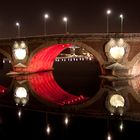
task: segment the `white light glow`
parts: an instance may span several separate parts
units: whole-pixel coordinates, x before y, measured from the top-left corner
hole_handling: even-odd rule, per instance
[[[46,13],[44,16],[45,19],[48,19],[49,17],[48,13],[47,15]]]
[[[120,16],[119,16],[122,20],[124,18],[123,14],[120,14]]]
[[[67,22],[68,20],[67,16],[66,18],[65,16],[63,19],[64,22]]]
[[[46,131],[49,136],[51,129],[49,125],[47,125]]]
[[[16,22],[16,26],[20,27],[18,26],[20,26],[19,22]]]
[[[117,108],[118,107],[124,107],[125,100],[124,100],[123,96],[116,94],[114,95],[112,95],[110,99],[110,103],[112,106]]]
[[[106,11],[107,15],[111,14],[111,10],[109,9]]]
[[[14,48],[18,48],[19,46],[17,42],[14,43]]]
[[[108,134],[107,139],[107,140],[111,140],[112,139],[110,134]]]
[[[26,48],[26,46],[25,42],[22,41],[20,45],[21,48]]]
[[[119,128],[121,132],[122,132],[122,131],[124,127],[122,120],[119,127]]]
[[[125,43],[123,39],[121,38],[120,38],[117,43],[119,45],[117,46],[121,46],[120,47],[125,45]]]
[[[18,117],[21,118],[21,115],[22,113],[20,109],[18,112]]]
[[[15,49],[14,51],[16,59],[21,60],[22,60],[26,57],[26,53],[27,54],[25,49],[19,48]]]
[[[23,87],[17,87],[15,93],[16,97],[22,98],[26,98],[27,96],[27,90]]]
[[[68,125],[69,121],[69,119],[67,115],[64,120],[65,125]]]
[[[117,46],[113,47],[110,49],[110,55],[115,59],[120,59],[124,56],[125,52],[124,47],[120,47]]]

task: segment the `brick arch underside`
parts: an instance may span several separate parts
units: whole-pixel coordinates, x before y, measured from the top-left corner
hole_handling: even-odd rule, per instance
[[[140,74],[140,53],[138,53],[131,61],[129,65],[130,65],[131,69],[130,73],[129,74],[133,76],[139,76]]]
[[[56,57],[65,49],[70,47],[72,45],[70,44],[58,44],[48,47],[45,48],[45,47],[38,52],[29,60],[27,68],[24,69],[24,71],[32,73],[33,72],[37,72],[51,70],[53,69],[53,64],[55,60]]]

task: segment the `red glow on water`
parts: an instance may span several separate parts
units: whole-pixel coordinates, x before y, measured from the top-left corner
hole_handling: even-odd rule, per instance
[[[52,72],[47,72],[42,73],[39,73],[34,76],[35,75],[30,75],[28,78],[28,79],[30,86],[36,95],[43,100],[46,101],[57,104],[57,105],[61,105],[61,106],[65,105],[69,105],[82,103],[86,101],[89,98],[82,96],[84,95],[76,96],[71,94],[65,91],[58,85],[54,79]]]
[[[2,94],[6,92],[6,88],[4,86],[0,85],[0,94]]]

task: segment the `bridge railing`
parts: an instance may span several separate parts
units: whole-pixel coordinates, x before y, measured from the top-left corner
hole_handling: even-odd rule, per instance
[[[23,41],[26,40],[31,40],[40,39],[44,40],[51,39],[84,39],[86,38],[89,39],[87,38],[91,39],[89,38],[94,39],[103,39],[118,38],[125,38],[127,39],[140,38],[140,33],[107,33],[109,34],[105,33],[77,33],[79,34],[75,33],[70,33],[68,34],[54,34],[44,35],[46,36],[42,35],[34,36],[29,36],[17,38],[0,38],[0,44],[5,43],[23,40]]]

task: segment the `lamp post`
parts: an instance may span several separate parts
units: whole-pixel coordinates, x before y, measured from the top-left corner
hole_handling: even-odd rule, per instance
[[[120,16],[120,22],[121,30],[121,34],[123,31],[123,22],[124,18],[123,14],[120,14],[119,18]]]
[[[47,33],[46,29],[47,31],[46,23],[47,25],[47,20],[49,17],[49,15],[48,14],[44,14],[44,35],[48,34]]]
[[[17,37],[21,38],[20,37],[20,23],[18,22],[16,22],[17,32]]]
[[[109,15],[111,14],[111,10],[109,8],[106,12],[107,16],[107,35],[109,32]]]
[[[68,19],[67,17],[63,17],[63,21],[65,22],[65,33],[67,34],[68,33],[68,29],[67,25]]]

